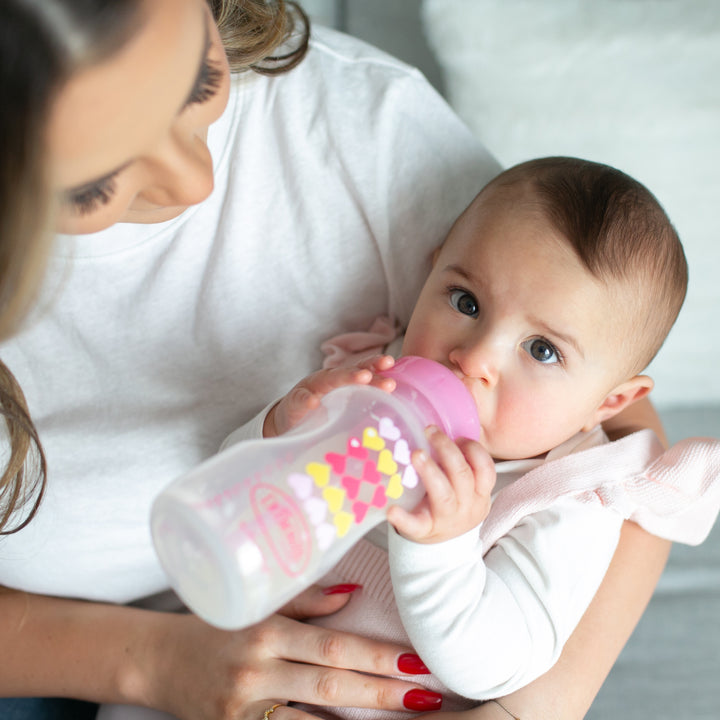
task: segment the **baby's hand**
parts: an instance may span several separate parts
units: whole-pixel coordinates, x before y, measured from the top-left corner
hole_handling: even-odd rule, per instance
[[[308,413],[318,407],[323,396],[337,388],[349,385],[370,385],[392,393],[396,385],[395,380],[377,374],[392,368],[395,362],[393,356],[383,355],[372,358],[352,367],[341,367],[319,371],[305,378],[292,388],[289,393],[270,410],[264,421],[263,436],[267,438],[284,434],[301,422]]]
[[[489,514],[491,503],[491,492],[495,484],[496,474],[493,460],[480,444],[467,438],[454,442],[437,428],[431,427],[426,432],[431,447],[437,460],[432,459],[425,451],[415,451],[412,457],[413,465],[426,489],[426,497],[410,512],[396,505],[388,510],[388,520],[403,537],[419,543],[437,543],[459,536],[479,525]]]

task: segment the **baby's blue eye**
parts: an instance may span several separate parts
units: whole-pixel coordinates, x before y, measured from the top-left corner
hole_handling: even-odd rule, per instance
[[[479,312],[479,306],[477,300],[468,292],[461,290],[456,290],[450,293],[450,303],[460,313],[473,317],[477,317]]]
[[[559,363],[561,359],[560,354],[552,344],[541,338],[534,338],[523,343],[524,348],[534,360],[544,364],[550,364]]]

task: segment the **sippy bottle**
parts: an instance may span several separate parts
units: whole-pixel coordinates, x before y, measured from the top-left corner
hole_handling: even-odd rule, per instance
[[[328,393],[303,422],[282,436],[237,443],[170,484],[157,498],[152,508],[151,529],[158,556],[175,590],[190,609],[212,625],[236,630],[264,619],[326,573],[369,530],[382,521],[391,502],[410,509],[421,500],[425,492],[409,459],[415,448],[429,449],[423,428],[434,423],[452,438],[478,438],[479,422],[475,402],[460,380],[446,367],[421,357],[410,356],[399,359],[393,368],[383,373],[397,382],[392,394],[371,386],[346,386]]]

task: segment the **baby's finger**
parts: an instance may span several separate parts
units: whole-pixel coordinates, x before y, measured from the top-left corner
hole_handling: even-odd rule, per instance
[[[401,536],[416,542],[426,542],[427,538],[431,535],[433,528],[433,520],[428,507],[427,500],[423,500],[422,503],[410,512],[399,506],[394,505],[389,508],[387,514],[387,520]]]
[[[459,446],[436,427],[432,426],[426,429],[426,436],[431,447],[433,456],[427,463],[428,476],[433,485],[434,490],[437,490],[437,500],[445,502],[473,491],[474,477],[473,470]],[[427,494],[434,500],[430,487],[426,486]],[[432,471],[432,460],[436,465],[439,472]]]
[[[369,384],[374,387],[390,393],[394,391],[396,387],[396,380],[385,376],[382,373],[394,367],[395,361],[391,355],[377,355],[360,362],[358,367],[369,370],[372,374],[372,378]]]
[[[488,452],[476,441],[466,438],[462,438],[457,441],[457,445],[472,470],[474,478],[474,492],[478,495],[490,495],[495,485],[496,479],[496,470],[494,461]]]
[[[392,368],[395,363],[394,357],[390,355],[376,355],[366,359],[358,364],[358,367],[366,368],[370,370],[374,373],[378,373],[386,371]]]
[[[301,384],[311,392],[322,396],[337,388],[357,384],[369,384],[373,378],[372,372],[366,368],[352,367],[340,367],[329,370],[321,371],[310,376]]]

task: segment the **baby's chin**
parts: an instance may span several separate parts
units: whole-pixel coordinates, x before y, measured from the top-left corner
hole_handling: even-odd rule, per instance
[[[491,454],[493,461],[497,463],[502,462],[508,462],[520,460],[539,459],[544,459],[549,451],[546,451],[541,453],[533,455],[521,455],[511,454],[511,456],[498,456],[492,453]]]
[[[491,441],[485,442],[481,438],[480,442],[495,462],[505,462],[530,459],[543,459],[555,445],[549,448],[535,444],[524,444],[520,442],[510,443],[492,443]],[[558,441],[558,446],[563,441]]]

